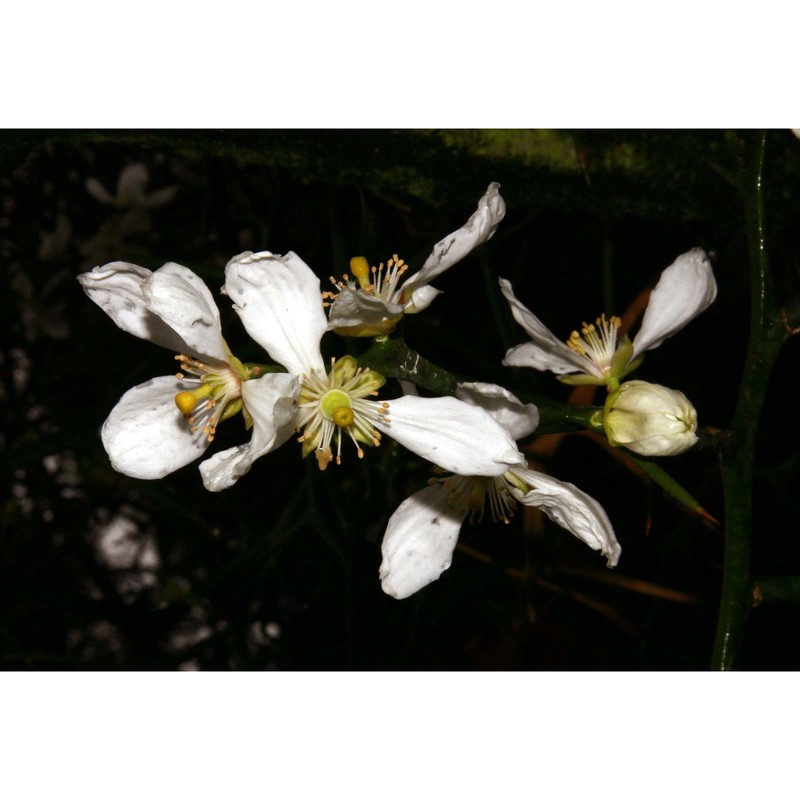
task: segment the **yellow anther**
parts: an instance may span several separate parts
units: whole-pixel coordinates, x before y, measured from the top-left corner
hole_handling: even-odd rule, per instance
[[[350,406],[344,405],[335,409],[332,414],[332,419],[335,424],[340,427],[346,427],[350,425],[354,422],[355,416],[353,410]]]
[[[570,336],[566,343],[571,349],[580,355],[584,355],[585,352],[580,335],[577,331],[573,331]]]
[[[182,391],[175,396],[175,403],[178,408],[185,417],[189,417],[197,406],[198,400],[193,392]]]
[[[366,259],[361,256],[350,259],[350,267],[353,274],[357,279],[362,289],[366,290],[371,286],[370,279],[370,268]]]

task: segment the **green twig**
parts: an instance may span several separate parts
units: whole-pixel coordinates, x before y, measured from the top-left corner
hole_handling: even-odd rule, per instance
[[[438,395],[454,395],[458,378],[446,370],[428,361],[418,353],[408,347],[401,338],[376,337],[367,351],[358,358],[359,365],[375,371],[386,377],[410,381]]]
[[[742,645],[746,620],[752,604],[752,587],[750,579],[750,541],[752,530],[752,494],[755,440],[770,374],[785,336],[785,325],[774,301],[768,262],[763,191],[763,165],[766,133],[760,132],[757,138],[754,157],[732,179],[743,196],[749,255],[751,304],[750,333],[739,396],[729,432],[720,436],[720,463],[725,505],[725,546],[723,581],[718,621],[711,663],[712,669],[725,670],[733,669]]]

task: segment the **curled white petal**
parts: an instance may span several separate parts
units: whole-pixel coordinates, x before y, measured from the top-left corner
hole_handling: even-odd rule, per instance
[[[292,252],[282,256],[266,252],[255,253],[245,252],[232,259],[226,267],[226,289],[249,334],[291,373],[298,375],[314,370],[324,372],[324,366],[320,352],[320,340],[327,327],[327,321],[323,310],[319,280],[305,262]]]
[[[539,415],[538,408],[533,404],[524,404],[509,391],[495,384],[470,382],[458,384],[456,391],[456,397],[470,404],[483,409],[488,413],[510,434],[511,438],[517,441],[529,435],[539,426]]]
[[[408,449],[444,469],[461,475],[478,476],[500,476],[512,466],[520,464],[521,457],[513,440],[505,429],[486,412],[453,397],[426,398],[406,396],[389,402],[389,420],[380,419],[375,423],[380,429]]]
[[[713,302],[717,292],[717,286],[708,256],[701,248],[695,248],[678,257],[673,264],[665,269],[652,293],[639,330],[633,342],[633,358],[658,347],[664,340],[680,330]]]
[[[328,328],[330,330],[364,326],[377,329],[381,329],[403,313],[403,306],[399,304],[388,302],[379,297],[369,295],[349,284],[341,290],[331,306],[330,310]]]
[[[208,443],[206,438],[193,433],[175,404],[175,395],[186,387],[172,375],[156,378],[135,387],[126,392],[111,412],[102,428],[101,437],[114,469],[130,477],[146,479],[161,478],[198,458],[206,450]]]
[[[406,303],[403,311],[407,314],[418,313],[426,309],[432,302],[442,291],[427,285],[413,287],[410,291],[410,296]]]
[[[408,298],[408,292],[415,292],[418,288],[427,284],[437,276],[467,256],[471,251],[491,238],[505,215],[506,208],[505,203],[499,191],[500,185],[494,181],[488,187],[478,204],[477,209],[463,226],[437,243],[421,269],[405,281],[403,288]]]
[[[527,333],[531,340],[508,350],[502,363],[507,366],[531,367],[540,370],[549,370],[556,374],[591,371],[599,377],[603,377],[600,371],[577,356],[565,343],[560,340],[528,309],[515,297],[511,283],[501,278],[499,282],[503,294],[509,303],[515,320]]]
[[[296,414],[299,383],[296,376],[284,373],[270,373],[258,379],[242,382],[242,399],[253,420],[252,438],[250,442],[218,453],[201,463],[199,467],[205,488],[211,491],[220,491],[231,486],[249,471],[256,459],[270,452],[285,442],[294,432],[294,422]]]
[[[189,269],[171,261],[158,269],[143,283],[142,290],[149,310],[161,319],[178,334],[193,352],[225,362],[227,355],[221,332],[219,311],[211,293],[201,278]]]
[[[379,572],[383,591],[398,599],[406,598],[438,578],[450,565],[462,523],[467,513],[466,508],[456,508],[450,501],[450,494],[441,483],[437,483],[412,495],[401,504],[389,520],[382,544],[382,561]]]
[[[607,559],[608,567],[615,567],[621,554],[621,547],[616,538],[610,521],[605,511],[599,502],[570,483],[559,481],[549,476],[527,469],[514,468],[511,473],[528,485],[529,491],[523,492],[510,483],[509,488],[516,499],[522,504],[540,508],[557,524],[570,532],[594,550],[599,550]]]
[[[130,263],[117,261],[96,267],[89,272],[77,276],[88,297],[107,313],[119,328],[126,332],[177,352],[188,350],[183,339],[158,316],[148,309],[142,289],[143,285],[153,274],[150,270]]]

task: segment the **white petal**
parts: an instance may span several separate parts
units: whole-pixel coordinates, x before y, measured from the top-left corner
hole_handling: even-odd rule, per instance
[[[379,298],[365,294],[352,286],[345,286],[330,306],[328,330],[343,328],[366,326],[371,328],[384,329],[403,313],[403,306],[393,303],[389,303]]]
[[[404,313],[410,314],[419,312],[426,309],[432,302],[442,291],[427,285],[412,287],[410,298],[408,299],[404,308]]]
[[[505,214],[506,208],[505,203],[499,192],[500,184],[492,182],[478,204],[477,209],[463,226],[436,244],[421,270],[406,280],[402,288],[407,292],[426,284],[465,257],[474,249],[492,237]]]
[[[124,394],[102,426],[101,437],[114,469],[131,477],[146,479],[159,479],[198,458],[207,449],[207,438],[192,433],[189,426],[175,404],[175,395],[186,388],[174,375],[156,378],[133,388]]]
[[[510,282],[501,278],[499,282],[502,292],[508,301],[514,318],[533,340],[509,349],[502,363],[507,366],[519,366],[551,371],[556,374],[563,374],[575,372],[584,372],[592,367],[585,359],[581,359],[563,342],[555,337],[545,325],[522,304],[515,296]],[[596,375],[602,377],[598,369]]]
[[[488,413],[453,397],[427,398],[407,396],[389,402],[389,420],[375,422],[378,427],[405,447],[447,471],[470,476],[500,476],[512,466],[520,464],[522,459],[512,438]]]
[[[225,362],[228,358],[222,337],[219,312],[211,293],[200,277],[184,266],[170,262],[155,271],[142,287],[148,309],[179,334],[193,352]]]
[[[145,188],[149,180],[149,173],[146,167],[143,163],[137,162],[124,168],[120,174],[117,186],[117,201],[129,205],[138,205],[143,198]]]
[[[540,508],[556,523],[570,532],[594,550],[599,550],[607,559],[608,567],[615,567],[621,554],[621,547],[616,538],[608,516],[599,502],[570,483],[559,481],[549,476],[531,470],[515,468],[513,474],[524,481],[531,490],[524,493],[510,483],[509,488],[516,499],[522,504]]]
[[[113,198],[103,184],[97,179],[93,177],[89,177],[85,182],[85,187],[88,193],[94,198],[100,202],[105,204],[109,204],[113,203]]]
[[[294,421],[296,415],[299,384],[297,377],[286,373],[270,373],[258,379],[243,382],[242,387],[243,400],[253,419],[252,437],[250,442],[218,453],[201,463],[199,467],[205,487],[210,491],[220,491],[229,487],[248,472],[256,459],[270,452],[285,442],[295,432]]]
[[[281,256],[267,252],[255,253],[245,252],[231,260],[226,268],[226,289],[249,334],[292,374],[300,375],[314,369],[320,372],[325,372],[320,350],[320,340],[327,328],[327,321],[323,310],[319,280],[305,263],[293,251]]]
[[[379,572],[383,591],[398,599],[406,598],[438,578],[450,565],[462,523],[467,513],[466,508],[456,510],[450,502],[450,494],[440,482],[416,493],[404,501],[390,518],[381,548],[383,558]]]
[[[472,382],[458,384],[456,388],[456,397],[472,405],[482,408],[506,430],[515,441],[519,440],[529,435],[539,426],[539,415],[538,408],[533,404],[522,404],[520,400],[506,389],[494,384]]]
[[[77,276],[88,297],[104,310],[121,329],[138,337],[155,343],[177,352],[185,350],[186,344],[160,317],[148,310],[142,290],[143,285],[153,274],[150,270],[125,262],[112,262]]]
[[[664,270],[650,297],[640,329],[633,342],[633,359],[645,352],[656,348],[666,339],[680,330],[710,305],[716,297],[717,287],[709,259],[701,248],[696,248],[678,257],[675,262]]]
[[[148,209],[162,206],[170,202],[178,192],[178,186],[170,186],[154,191],[143,198],[143,206]]]

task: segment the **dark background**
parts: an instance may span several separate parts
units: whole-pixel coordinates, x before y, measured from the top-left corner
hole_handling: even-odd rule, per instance
[[[712,308],[647,357],[636,377],[684,390],[697,408],[701,426],[725,428],[735,406],[748,331],[747,253],[741,201],[714,167],[731,168],[751,147],[754,132],[677,131],[5,131],[0,134],[0,245],[2,256],[0,539],[0,662],[7,669],[373,669],[703,669],[710,661],[721,579],[723,532],[685,512],[586,434],[533,440],[535,467],[576,484],[604,504],[624,550],[618,569],[607,571],[600,556],[534,511],[519,512],[510,524],[465,525],[453,565],[440,580],[406,601],[384,596],[377,577],[382,533],[393,509],[430,477],[429,465],[390,443],[320,474],[292,442],[261,460],[236,486],[218,495],[205,492],[195,464],[155,483],[126,478],[110,469],[98,428],[122,393],[135,384],[174,371],[173,354],[123,333],[85,296],[75,276],[109,260],[128,260],[153,269],[170,260],[191,267],[218,293],[227,260],[243,250],[295,251],[323,278],[342,275],[354,254],[376,263],[396,253],[418,268],[436,241],[465,222],[490,181],[499,180],[509,210],[493,240],[433,283],[445,292],[424,313],[405,319],[400,333],[425,357],[468,379],[500,382],[525,399],[567,399],[571,391],[547,374],[501,367],[506,348],[525,340],[498,291],[496,276],[511,279],[517,296],[562,338],[603,311],[620,313],[681,253],[697,245],[713,251],[720,294]],[[791,339],[778,360],[758,438],[753,541],[753,573],[791,575],[800,571],[798,487],[797,340]],[[767,136],[765,182],[770,253],[779,300],[798,291],[799,142],[788,130]],[[798,666],[797,607],[764,605],[752,610],[740,666],[746,669],[792,669]],[[723,515],[717,459],[711,446],[660,462],[719,520]],[[224,298],[218,298],[227,340],[240,359],[263,360]],[[138,163],[149,176],[144,196],[113,198],[121,171]],[[222,426],[212,452],[243,440],[239,419]],[[330,335],[323,344],[331,353],[358,352],[362,344]],[[98,200],[99,181],[114,202]]]

